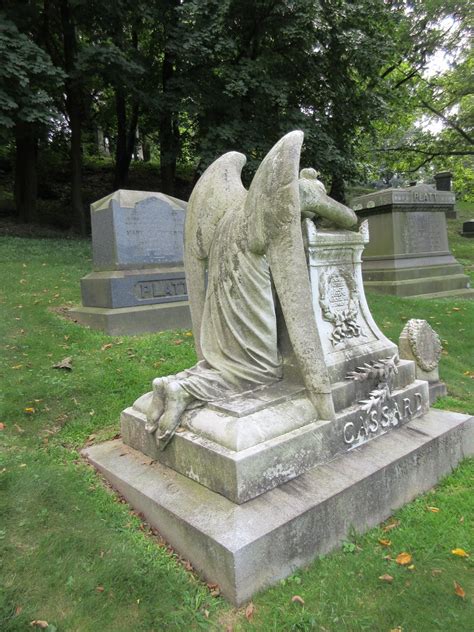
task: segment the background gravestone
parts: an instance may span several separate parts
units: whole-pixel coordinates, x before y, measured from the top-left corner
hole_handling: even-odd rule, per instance
[[[453,192],[436,190],[432,186],[421,184],[407,188],[389,189],[357,197],[352,200],[352,206],[360,219],[368,219],[371,238],[364,254],[363,269],[364,285],[368,291],[402,296],[447,297],[459,296],[467,298],[474,295],[474,290],[469,289],[469,278],[449,250],[445,213],[454,208],[455,196]]]
[[[93,260],[94,271],[81,280],[82,306],[70,311],[78,322],[114,335],[135,334],[191,326],[183,262],[183,230],[186,206],[185,202],[160,193],[119,190],[91,205]]]

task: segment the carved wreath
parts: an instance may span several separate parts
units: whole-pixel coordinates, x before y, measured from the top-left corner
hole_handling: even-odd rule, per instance
[[[410,319],[407,324],[407,333],[411,348],[414,355],[420,368],[427,372],[434,370],[438,366],[442,351],[442,347],[440,339],[438,335],[426,320],[420,319]],[[428,358],[420,347],[421,338],[424,333],[431,338],[430,342],[432,353],[432,357]]]
[[[319,284],[319,301],[323,318],[332,324],[334,328],[330,338],[333,345],[338,343],[346,338],[359,337],[362,332],[361,327],[355,322],[359,311],[359,297],[356,282],[351,272],[346,270],[339,270],[336,274],[342,277],[346,283],[349,290],[349,299],[347,309],[340,311],[335,311],[331,308],[328,297],[328,292],[331,279],[334,275],[334,273],[328,276],[325,272],[321,273]]]

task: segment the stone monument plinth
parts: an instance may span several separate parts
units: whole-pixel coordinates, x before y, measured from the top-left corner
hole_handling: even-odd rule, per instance
[[[78,322],[114,335],[129,335],[191,326],[183,260],[183,229],[187,202],[159,193],[119,190],[91,205],[91,216],[94,271],[81,279],[82,306],[69,311]]]
[[[368,222],[363,222],[358,231],[347,230],[358,222],[354,211],[329,198],[314,169],[298,170],[303,133],[295,131],[281,139],[262,162],[248,191],[243,187],[240,175],[246,157],[233,151],[215,161],[200,178],[189,200],[185,230],[185,262],[198,363],[175,374],[154,378],[151,389],[121,413],[121,439],[86,448],[82,453],[151,525],[210,582],[218,583],[222,594],[238,607],[263,589],[340,544],[353,528],[360,532],[388,518],[394,510],[434,485],[474,448],[474,419],[460,414],[430,410],[429,380],[436,380],[439,355],[435,337],[421,325],[410,339],[412,347],[402,359],[397,346],[383,335],[372,317],[365,298],[361,266],[362,254],[369,241]]]
[[[352,206],[361,220],[368,219],[371,238],[364,255],[363,274],[365,289],[370,292],[416,297],[472,297],[474,293],[469,286],[469,278],[449,250],[446,223],[446,212],[454,207],[455,196],[453,192],[437,190],[428,185],[421,184],[403,189],[389,189],[357,197],[352,200]]]

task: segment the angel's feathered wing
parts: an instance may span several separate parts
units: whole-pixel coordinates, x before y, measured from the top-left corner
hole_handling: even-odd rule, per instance
[[[287,327],[291,343],[310,398],[322,419],[335,419],[335,414],[328,373],[325,365],[322,347],[312,305],[312,296],[302,236],[298,176],[300,153],[304,135],[300,130],[288,134],[279,141],[266,156],[256,173],[245,201],[245,212],[249,221],[250,248],[253,252],[266,254]]]
[[[194,188],[187,207],[184,240],[184,259],[188,294],[195,341],[196,349],[199,358],[201,359],[200,336],[205,296],[205,280],[206,264],[217,225],[227,211],[240,207],[243,203],[247,194],[241,180],[241,172],[247,158],[242,154],[237,152],[230,152],[223,155],[208,167],[199,180]]]

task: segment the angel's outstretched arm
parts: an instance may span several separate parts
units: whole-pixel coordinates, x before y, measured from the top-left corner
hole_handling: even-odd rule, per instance
[[[300,174],[299,185],[300,207],[302,214],[308,215],[315,214],[329,220],[334,224],[342,228],[349,228],[353,226],[357,223],[357,217],[353,210],[331,198],[327,194],[323,184],[319,181],[317,172],[313,169],[303,169]]]

